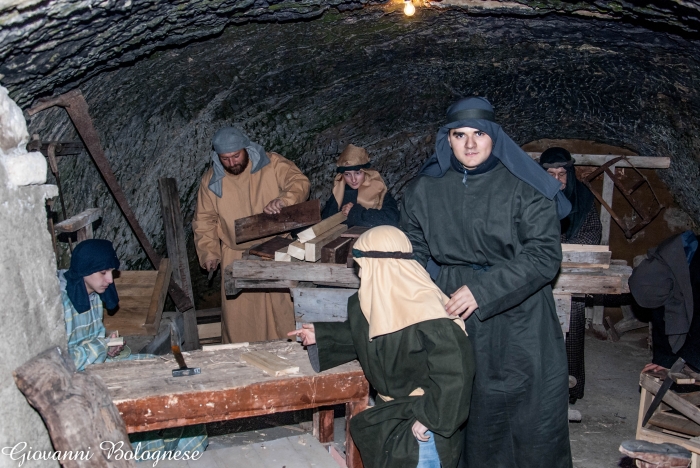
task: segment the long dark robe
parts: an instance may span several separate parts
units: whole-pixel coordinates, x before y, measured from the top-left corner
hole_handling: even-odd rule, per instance
[[[387,403],[378,397],[375,406],[360,413],[351,420],[350,431],[367,468],[406,468],[418,466],[419,445],[410,428],[417,419],[432,431],[443,468],[455,468],[462,449],[462,429],[469,413],[474,364],[472,347],[467,335],[450,319],[439,319],[422,322],[393,333],[369,339],[369,325],[361,311],[358,297],[356,293],[348,299],[348,320],[344,322],[314,322],[321,371],[358,358],[367,379],[380,394],[395,398]],[[425,391],[423,396],[407,396],[419,386]]]
[[[373,227],[381,225],[389,225],[397,227],[399,220],[399,213],[398,206],[394,198],[387,192],[384,197],[381,209],[368,209],[357,203],[358,190],[353,189],[346,185],[343,199],[341,207],[348,203],[353,203],[353,207],[350,209],[346,223],[349,227],[358,226]],[[322,210],[322,219],[325,219],[341,211],[335,198],[332,194]]]
[[[466,321],[467,330],[474,345],[476,368],[470,417],[467,423],[464,458],[460,465],[472,468],[553,467],[572,467],[567,419],[568,377],[564,338],[557,316],[550,285],[561,263],[560,228],[554,202],[512,175],[501,163],[489,172],[469,176],[465,187],[462,174],[450,169],[443,178],[418,177],[407,190],[403,199],[400,227],[407,233],[419,262],[425,265],[431,255],[441,266],[436,283],[448,295],[467,284],[480,307]]]

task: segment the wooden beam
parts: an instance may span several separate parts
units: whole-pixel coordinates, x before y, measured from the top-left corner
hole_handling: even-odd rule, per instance
[[[312,435],[317,438],[320,443],[329,443],[334,441],[334,409],[331,407],[320,407],[314,409],[312,425]]]
[[[271,239],[263,243],[249,249],[249,253],[252,255],[256,255],[263,258],[275,259],[275,252],[283,248],[286,249],[293,241],[293,239],[279,236],[276,236]]]
[[[341,233],[347,230],[347,225],[343,224],[340,224],[321,234],[313,239],[310,240],[304,244],[305,248],[305,260],[308,262],[316,262],[320,260],[322,255],[322,248],[329,243],[338,238],[339,238]]]
[[[352,238],[343,237],[341,232],[340,237],[328,243],[322,248],[321,259],[321,263],[327,263],[346,264],[351,245],[354,243]]]
[[[172,278],[188,298],[190,303],[194,305],[194,298],[192,287],[185,235],[179,197],[176,180],[172,178],[160,178],[158,182],[161,204],[161,210],[165,234],[168,257],[172,265]],[[183,350],[192,350],[200,348],[196,319],[196,312],[193,308],[185,310],[178,310],[183,313],[184,327],[184,337]],[[154,333],[158,332],[157,327]]]
[[[301,261],[305,260],[306,251],[303,243],[299,241],[295,241],[289,245],[287,252],[291,257]]]
[[[167,295],[169,283],[172,272],[172,264],[168,258],[162,258],[159,266],[155,284],[151,298],[144,326],[148,334],[154,335],[158,334],[165,299]]]
[[[321,220],[320,211],[320,200],[312,200],[306,202],[282,208],[279,214],[272,215],[263,213],[235,220],[235,238],[237,243],[241,243],[260,238],[285,232],[317,223]]]
[[[641,169],[666,169],[670,167],[670,157],[640,156],[625,156],[635,167]],[[575,165],[580,166],[600,166],[613,159],[620,157],[621,155],[578,154],[571,155],[575,160]],[[527,152],[532,158],[538,160],[542,153],[534,152]],[[624,160],[615,165],[618,167],[631,167],[629,163]]]
[[[77,155],[86,150],[82,142],[76,141],[68,141],[62,142],[58,141],[42,142],[38,140],[32,140],[27,143],[27,151],[31,152],[35,151],[39,151],[46,157],[48,157],[48,148],[51,144],[55,144],[55,156],[58,158],[71,155]]]
[[[102,210],[99,208],[90,208],[61,222],[54,225],[55,230],[60,233],[69,233],[76,232],[80,229],[84,228],[96,221],[102,216]]]
[[[341,237],[353,238],[357,238],[362,234],[370,229],[369,227],[361,226],[353,226],[343,233],[342,232]]]
[[[343,321],[347,319],[347,308],[348,298],[357,292],[357,289],[332,288],[319,288],[298,287],[290,289],[294,305],[295,321],[307,323],[326,321],[332,322]]]
[[[575,269],[563,268],[555,279],[553,290],[554,294],[621,294],[629,292],[628,279],[632,271],[631,267],[611,264],[608,269],[578,268]]]
[[[359,288],[360,281],[354,270],[342,265],[315,263],[298,263],[274,262],[258,260],[235,260],[224,268],[224,282],[226,294],[231,294],[230,290],[235,290],[235,279],[268,280],[285,280],[317,282],[327,283],[342,287]]]
[[[217,316],[220,320],[221,314],[221,307],[216,307],[218,308],[214,308],[199,310],[196,311],[196,316],[199,320],[199,318],[205,319],[212,318],[217,318]]]
[[[298,233],[297,237],[303,244],[319,236],[347,220],[347,217],[341,212],[334,215],[307,229]]]

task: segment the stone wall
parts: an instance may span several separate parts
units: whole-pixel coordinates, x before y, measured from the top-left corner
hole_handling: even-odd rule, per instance
[[[475,93],[489,98],[496,108],[497,119],[518,144],[543,138],[586,139],[628,148],[641,155],[672,157],[672,168],[661,175],[684,210],[700,221],[698,115],[699,96],[694,81],[699,74],[696,44],[675,36],[608,22],[557,18],[533,19],[471,17],[455,11],[420,10],[413,19],[375,7],[344,14],[328,13],[313,22],[254,24],[231,27],[217,38],[158,53],[131,66],[98,75],[81,86],[120,183],[157,250],[165,252],[157,190],[157,177],[177,178],[186,224],[192,217],[198,182],[209,161],[211,135],[222,125],[237,125],[266,147],[293,159],[312,180],[312,197],[328,198],[337,154],[350,142],[367,147],[391,191],[398,196],[432,150],[434,135],[449,104],[458,97]],[[97,235],[114,241],[121,259],[131,268],[150,267],[88,155],[66,157],[60,162],[69,215],[95,205],[105,208],[105,220]],[[74,139],[75,133],[63,110],[53,108],[34,117],[30,128],[47,138]]]
[[[54,255],[46,222],[45,199],[56,195],[56,187],[51,185],[25,185],[45,181],[46,163],[42,157],[35,158],[24,150],[28,135],[20,109],[8,97],[5,88],[0,87],[0,209],[0,294],[3,306],[0,310],[0,321],[2,328],[0,343],[0,421],[0,448],[17,447],[17,458],[30,448],[34,451],[51,451],[52,447],[43,422],[16,387],[12,375],[14,369],[50,346],[66,346],[66,339]],[[0,468],[17,467],[21,460],[5,454],[0,456]],[[57,462],[29,461],[22,467],[58,466]]]

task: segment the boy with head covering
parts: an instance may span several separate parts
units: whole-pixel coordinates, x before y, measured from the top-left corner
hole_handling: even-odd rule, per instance
[[[470,416],[466,427],[465,450],[461,467],[572,467],[567,416],[568,373],[563,335],[556,312],[550,283],[558,272],[562,258],[558,219],[567,215],[571,206],[559,189],[560,184],[548,175],[510,139],[495,121],[493,108],[485,98],[472,97],[459,100],[448,109],[446,123],[438,132],[435,152],[404,194],[400,225],[411,241],[416,258],[422,265],[430,264],[431,274],[442,291],[451,297],[445,307],[449,314],[463,317],[474,347],[476,368]]]
[[[339,212],[343,212],[348,218],[346,222],[348,227],[359,226],[373,227],[380,225],[398,226],[399,214],[397,203],[389,192],[381,176],[376,170],[370,169],[371,165],[367,151],[363,148],[349,144],[341,154],[337,161],[337,171],[331,196],[326,203],[322,212],[322,219],[327,218]]]
[[[575,161],[566,149],[559,147],[552,147],[542,153],[539,160],[540,165],[555,179],[561,184],[560,190],[573,206],[568,216],[560,220],[561,230],[561,243],[598,245],[602,235],[602,226],[594,201],[594,197],[590,190],[576,178]],[[573,297],[571,303],[571,311],[569,329],[566,338],[566,346],[569,374],[575,377],[577,382],[575,386],[569,389],[569,402],[573,404],[584,396],[585,378],[584,344],[585,332],[585,299]]]
[[[225,266],[242,257],[245,250],[268,239],[258,239],[249,242],[237,243],[235,236],[235,220],[264,212],[270,214],[279,213],[281,208],[303,202],[308,198],[310,183],[294,163],[273,152],[266,152],[259,144],[252,142],[240,130],[230,127],[225,127],[216,132],[212,140],[212,167],[206,171],[201,181],[194,218],[192,223],[195,245],[201,266],[208,271],[214,271],[220,263]],[[221,290],[222,306],[222,338],[224,343],[271,340],[284,337],[286,331],[294,325],[293,306],[288,292],[243,292],[233,298],[227,298],[222,278]]]
[[[400,230],[391,226],[380,226],[363,233],[354,245],[353,255],[360,268],[361,284],[358,293],[348,298],[347,321],[341,322],[305,324],[302,329],[289,333],[303,338],[315,370],[321,371],[358,359],[368,380],[378,392],[377,405],[355,416],[351,421],[351,432],[366,468],[456,467],[462,447],[462,426],[468,416],[474,367],[471,344],[460,319],[448,316],[443,306],[449,300],[430,279],[428,273],[413,258],[411,244]]]
[[[115,309],[119,302],[118,294],[113,281],[113,272],[119,268],[120,264],[111,242],[99,239],[88,239],[79,243],[72,252],[70,268],[58,272],[68,343],[68,350],[78,371],[82,371],[89,365],[118,359],[131,360],[151,359],[156,356],[145,354],[129,354],[123,357],[118,357],[123,346],[107,347],[103,322],[104,305],[109,309]],[[203,452],[209,443],[205,425],[195,425],[186,427],[172,428],[162,431],[151,431],[130,435],[130,440],[134,448],[138,446],[138,454],[150,453],[151,459],[155,453],[172,451]]]

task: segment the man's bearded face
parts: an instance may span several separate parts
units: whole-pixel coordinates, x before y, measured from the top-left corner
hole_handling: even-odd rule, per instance
[[[241,174],[247,167],[249,159],[246,149],[244,148],[235,152],[220,154],[218,155],[224,169],[229,173],[235,175]]]

